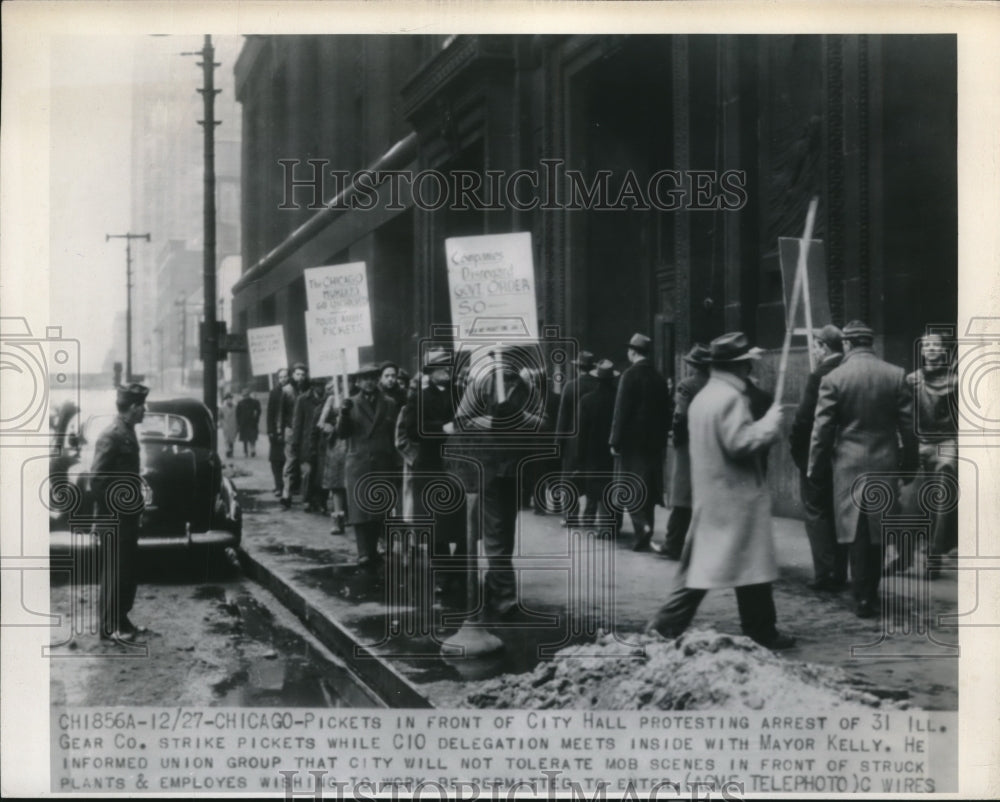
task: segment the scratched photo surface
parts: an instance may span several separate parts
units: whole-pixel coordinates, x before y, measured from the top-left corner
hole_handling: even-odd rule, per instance
[[[995,275],[977,292],[960,243],[960,187],[981,168],[962,160],[968,101],[989,95],[959,69],[981,38],[943,25],[920,32],[807,26],[785,33],[653,33],[628,25],[572,32],[541,18],[534,33],[463,24],[313,33],[223,24],[175,27],[150,20],[122,32],[59,29],[26,64],[42,65],[6,99],[43,133],[45,215],[8,239],[7,255],[23,261],[39,236],[47,294],[39,303],[19,270],[1,319],[4,493],[5,667],[15,639],[31,636],[41,684],[35,788],[49,794],[429,795],[516,798],[519,793],[741,798],[755,794],[982,793],[962,783],[964,710],[993,685],[970,661],[996,607],[980,571],[993,554],[989,465],[997,418]],[[31,138],[8,119],[5,165],[22,164]]]

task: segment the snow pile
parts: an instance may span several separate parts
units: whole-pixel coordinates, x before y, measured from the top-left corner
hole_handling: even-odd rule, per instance
[[[503,676],[469,685],[460,706],[483,708],[541,709],[659,710],[792,708],[798,706],[814,708],[858,704],[879,707],[884,701],[856,686],[842,669],[782,659],[746,637],[718,633],[713,630],[691,630],[675,640],[666,640],[654,635],[629,635],[627,645],[612,635],[602,635],[596,642],[562,649],[553,660],[541,663],[530,673]]]

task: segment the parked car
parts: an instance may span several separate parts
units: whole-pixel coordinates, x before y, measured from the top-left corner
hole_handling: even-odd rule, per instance
[[[208,408],[196,399],[148,400],[144,420],[136,428],[141,447],[140,474],[145,504],[139,536],[139,548],[202,548],[220,550],[240,544],[242,514],[233,482],[222,474],[222,463],[217,453],[217,431]],[[81,423],[79,411],[73,407],[53,416],[53,442],[57,447],[50,462],[50,552],[57,553],[94,545],[94,537],[90,532],[95,508],[90,474],[97,438],[113,422],[114,414],[93,415]]]

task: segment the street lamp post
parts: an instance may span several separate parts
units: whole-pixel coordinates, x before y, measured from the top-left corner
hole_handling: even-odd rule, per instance
[[[126,281],[127,297],[126,320],[126,362],[124,383],[128,384],[133,381],[132,364],[132,331],[131,292],[132,288],[131,271],[131,240],[136,239],[143,239],[150,243],[150,233],[134,234],[130,232],[123,234],[106,234],[106,242],[113,238],[121,238],[126,240]]]

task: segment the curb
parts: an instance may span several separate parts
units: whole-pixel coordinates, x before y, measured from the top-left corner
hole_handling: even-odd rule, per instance
[[[308,630],[345,662],[351,672],[389,708],[427,709],[435,707],[422,692],[384,659],[357,640],[355,636],[338,622],[328,617],[282,577],[242,548],[237,548],[238,555],[246,575],[275,595],[284,606],[297,616]]]

